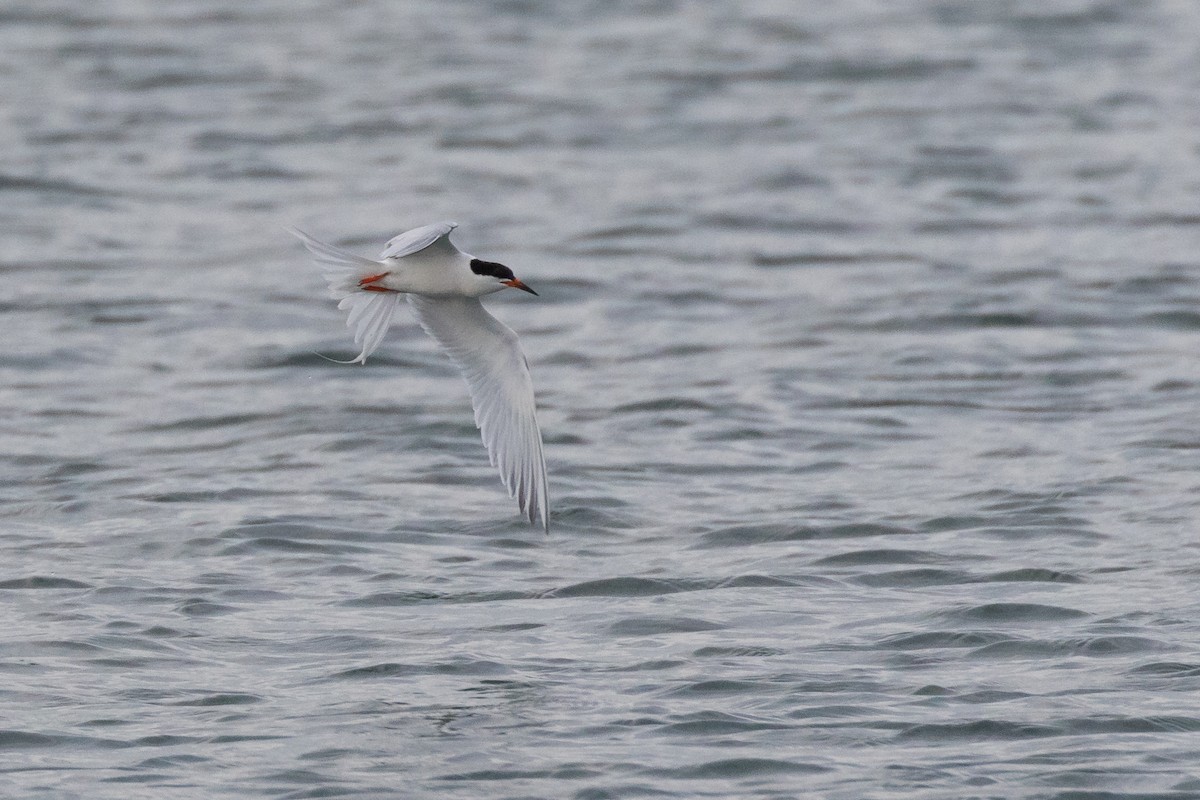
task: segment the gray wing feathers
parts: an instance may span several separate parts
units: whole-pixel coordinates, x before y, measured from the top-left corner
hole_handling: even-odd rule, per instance
[[[531,523],[539,523],[548,531],[548,491],[542,441],[537,421],[533,386],[527,362],[514,332],[486,311],[476,298],[436,298],[408,294],[408,300],[422,326],[444,349],[462,373],[468,385],[475,411],[475,419],[493,465],[497,467],[506,488]]]
[[[455,249],[447,237],[452,230],[457,227],[457,223],[450,221],[444,221],[413,229],[398,235],[390,240],[380,258],[399,258],[419,252],[436,244],[441,247],[451,250]]]

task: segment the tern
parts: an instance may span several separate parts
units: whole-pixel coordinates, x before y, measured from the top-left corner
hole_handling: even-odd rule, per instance
[[[465,378],[473,404],[475,421],[494,467],[498,468],[503,483],[531,525],[539,523],[548,532],[549,505],[542,439],[536,419],[535,397],[529,367],[515,333],[485,310],[478,298],[510,287],[538,294],[514,276],[510,268],[460,251],[448,238],[457,223],[444,221],[412,229],[389,240],[378,261],[372,260],[318,240],[294,227],[287,230],[299,238],[320,266],[339,309],[349,311],[347,326],[354,330],[354,341],[363,348],[358,356],[347,363],[364,363],[384,338],[401,298],[406,297],[420,325],[443,349]]]

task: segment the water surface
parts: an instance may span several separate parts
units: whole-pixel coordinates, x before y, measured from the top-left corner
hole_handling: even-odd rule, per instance
[[[1200,797],[1200,632],[1196,620],[1200,315],[1197,9],[1184,2],[944,2],[296,3],[274,2],[53,3],[0,8],[0,145],[4,349],[0,349],[0,772],[13,797],[563,797]],[[356,351],[288,223],[370,255],[400,229],[455,218],[460,247],[509,265],[542,295],[495,295],[488,307],[521,334],[538,390],[554,507],[549,538],[523,523],[486,460],[459,376],[406,316],[365,369],[324,362]]]

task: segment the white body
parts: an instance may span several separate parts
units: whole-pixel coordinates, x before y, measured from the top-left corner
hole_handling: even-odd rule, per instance
[[[441,345],[466,379],[474,407],[476,421],[493,465],[499,469],[502,481],[530,523],[540,522],[547,532],[549,511],[545,464],[531,377],[516,334],[484,309],[477,298],[513,286],[526,288],[518,281],[505,282],[493,275],[479,275],[470,268],[474,257],[458,250],[448,238],[456,223],[442,222],[414,229],[391,239],[378,262],[319,241],[296,229],[290,231],[300,239],[322,267],[332,295],[349,314],[347,323],[363,351],[352,361],[362,363],[381,343],[401,298],[405,296],[425,331]]]
[[[378,263],[389,270],[388,276],[373,284],[396,292],[438,297],[454,296],[461,297],[478,297],[500,291],[507,287],[492,281],[483,281],[470,270],[470,263],[475,257],[460,251],[451,244],[447,235],[438,241],[446,243],[445,247],[433,246],[405,256],[386,259]]]

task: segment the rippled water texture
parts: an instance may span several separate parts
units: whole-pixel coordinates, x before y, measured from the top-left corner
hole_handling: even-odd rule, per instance
[[[1200,798],[1200,553],[1199,549],[1200,161],[1200,6],[1181,0],[530,2],[73,2],[0,4],[0,225],[4,345],[0,350],[0,794],[13,797],[792,798]],[[327,363],[357,351],[288,223],[370,255],[400,229],[455,218],[460,247],[509,265],[542,294],[501,293],[488,305],[521,335],[538,388],[554,506],[550,537],[524,524],[485,458],[461,380],[406,314],[367,368]]]

